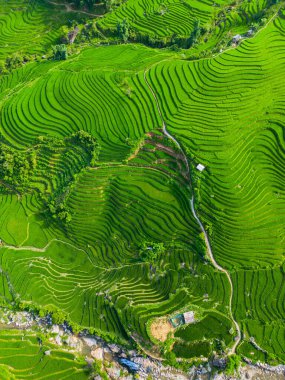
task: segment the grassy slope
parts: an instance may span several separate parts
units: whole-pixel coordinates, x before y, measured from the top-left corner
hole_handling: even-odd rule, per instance
[[[9,244],[43,248],[50,242],[46,248],[39,251],[29,249],[17,250],[1,248],[2,287],[1,292],[3,302],[20,298],[44,306],[48,304],[55,305],[84,327],[94,327],[100,332],[125,339],[127,333],[137,332],[147,339],[146,323],[152,317],[170,313],[191,304],[198,306],[205,319],[198,326],[203,327],[209,317],[220,327],[227,345],[231,345],[233,337],[224,331],[227,324],[229,291],[226,277],[201,261],[195,242],[199,232],[189,209],[188,190],[181,186],[181,177],[172,174],[178,168],[161,152],[143,151],[127,165],[122,163],[131,153],[131,145],[136,145],[147,133],[161,126],[156,106],[143,77],[143,69],[155,64],[148,76],[159,98],[169,129],[190,151],[195,163],[202,162],[208,166],[202,180],[199,213],[212,230],[211,240],[217,261],[231,270],[234,284],[234,311],[247,337],[252,335],[262,347],[284,360],[284,331],[281,321],[284,311],[281,301],[284,290],[282,285],[283,213],[284,196],[281,176],[283,151],[281,126],[283,118],[282,101],[284,90],[281,78],[284,74],[282,53],[285,21],[280,18],[253,40],[246,41],[238,48],[213,59],[194,62],[180,61],[177,56],[135,45],[117,46],[88,49],[66,62],[30,64],[0,79],[1,132],[9,143],[20,149],[29,148],[39,134],[62,137],[82,128],[97,137],[102,145],[99,169],[84,171],[78,176],[68,198],[68,205],[74,217],[66,232],[45,218],[43,205],[38,196],[28,194],[20,200],[4,191],[1,195],[1,238]],[[49,153],[41,156],[32,182],[34,188],[51,193],[63,186],[67,178],[75,176],[81,159],[75,148],[65,155]],[[138,260],[138,247],[144,239],[164,242],[167,249],[165,257],[160,257],[157,272]],[[216,331],[203,330],[203,336],[197,335],[198,342],[205,335],[210,342],[217,337]],[[195,356],[196,342],[187,343],[186,351]],[[273,295],[264,303],[262,297],[264,293]],[[205,342],[203,354],[210,350],[209,342]]]
[[[43,0],[19,0],[15,1],[0,1],[0,61],[15,53],[34,55],[32,54],[40,55],[45,54],[50,50],[51,45],[55,44],[60,36],[60,28],[68,22],[68,20],[81,19],[74,13],[67,13],[65,7],[55,6]]]
[[[201,181],[199,212],[202,218],[212,231],[211,240],[214,254],[218,262],[231,271],[234,282],[234,312],[240,322],[242,321],[245,337],[255,336],[259,344],[267,350],[284,359],[284,329],[282,319],[284,315],[283,295],[285,286],[282,280],[284,254],[284,164],[284,143],[282,127],[284,123],[283,99],[285,90],[284,83],[279,79],[284,77],[284,38],[285,24],[284,17],[279,17],[255,38],[243,42],[240,47],[213,58],[190,63],[183,62],[158,64],[149,72],[150,79],[158,95],[168,127],[191,153],[193,165],[203,163],[207,167]]]
[[[175,0],[169,0],[165,1],[157,0],[150,2],[143,0],[129,0],[117,9],[106,17],[97,23],[103,29],[115,29],[118,21],[126,18],[129,22],[131,27],[139,33],[153,37],[168,37],[174,34],[184,37],[189,37],[194,27],[195,20],[200,20],[203,25],[208,24],[218,11],[220,6],[226,4],[227,0],[220,0],[215,2],[210,0],[205,1],[187,0],[183,2]],[[212,5],[215,3],[217,6]]]
[[[0,372],[2,379],[23,379],[38,380],[42,379],[57,380],[69,379],[78,380],[88,379],[88,372],[85,367],[84,361],[80,358],[76,358],[73,354],[59,348],[44,340],[42,346],[40,346],[37,336],[30,332],[23,332],[15,330],[1,330],[0,335],[0,361],[1,365]],[[45,351],[50,351],[50,355],[45,355]]]

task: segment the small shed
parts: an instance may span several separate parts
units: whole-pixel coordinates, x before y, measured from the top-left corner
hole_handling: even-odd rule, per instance
[[[249,31],[248,29],[247,36],[250,37],[254,34],[254,30],[253,29],[250,29]]]
[[[184,322],[183,314],[178,314],[173,317],[169,319],[169,321],[174,328],[178,328],[177,327],[182,325],[186,322]]]
[[[235,43],[239,42],[242,38],[243,37],[239,34],[238,34],[234,36],[232,40],[234,43]]]
[[[119,358],[119,363],[124,366],[128,368],[128,370],[132,372],[136,372],[140,370],[141,366],[138,364],[130,360],[123,358]]]
[[[70,44],[73,44],[78,33],[79,33],[79,29],[77,26],[73,29],[75,30],[70,31],[68,34],[68,39]]]
[[[205,166],[199,163],[196,167],[196,169],[200,171],[201,173],[205,168]]]
[[[185,324],[192,323],[195,321],[194,316],[194,312],[192,311],[188,311],[190,312],[185,312],[183,315],[185,323]]]

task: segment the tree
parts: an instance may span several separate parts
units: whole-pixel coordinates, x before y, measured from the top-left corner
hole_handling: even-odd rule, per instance
[[[122,20],[124,21],[118,22],[117,27],[118,36],[126,43],[129,37],[129,25],[127,19]]]
[[[241,358],[239,355],[233,354],[228,357],[226,368],[226,371],[225,371],[227,375],[232,375],[239,369],[241,362]]]
[[[165,248],[163,243],[156,243],[152,242],[144,241],[141,245],[139,252],[140,257],[143,261],[148,262],[152,264],[155,264],[158,260],[160,255],[164,253],[165,252]]]
[[[56,198],[55,200],[50,200],[48,204],[49,211],[53,218],[59,220],[65,224],[67,224],[71,222],[72,218],[72,216],[70,212],[67,208],[65,203],[65,199],[62,203],[58,203]]]
[[[103,0],[103,2],[105,5],[106,11],[110,11],[112,9],[113,1],[114,0]]]
[[[201,33],[200,20],[196,19],[194,23],[194,27],[190,37],[188,41],[188,47],[190,47],[197,43],[197,42],[200,37]]]
[[[101,147],[96,138],[87,132],[83,130],[80,130],[73,134],[71,137],[74,142],[83,146],[88,153],[89,153],[91,158],[90,163],[91,167],[95,165],[98,159],[101,148]]]
[[[66,45],[64,44],[59,44],[61,45],[56,45],[52,47],[54,56],[52,57],[56,60],[66,60],[68,56],[67,49]]]

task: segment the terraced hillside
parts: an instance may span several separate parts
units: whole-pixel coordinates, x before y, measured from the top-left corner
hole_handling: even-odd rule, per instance
[[[285,14],[282,10],[273,15],[254,36],[209,59],[187,60],[186,55],[163,49],[153,49],[137,44],[86,47],[62,62],[49,59],[27,64],[0,77],[0,304],[51,314],[62,321],[68,321],[76,331],[86,328],[114,342],[135,342],[153,354],[163,356],[170,360],[176,357],[193,360],[214,354],[239,353],[255,360],[285,362],[284,301],[284,136]],[[214,37],[219,41],[227,30],[245,32],[256,15],[272,4],[266,1],[239,2],[239,13],[232,8],[222,23],[220,15],[215,18],[217,7],[223,10],[227,2],[192,2],[156,1],[150,6],[147,2],[129,0],[96,24],[103,30],[115,29],[117,21],[126,17],[137,32],[151,36],[161,38],[177,33],[184,37],[192,33],[194,23],[199,19],[205,25],[217,21]],[[17,43],[33,53],[52,45],[58,29],[48,32],[49,25],[60,25],[67,21],[47,3],[33,2],[10,12],[13,3],[0,1],[4,22],[0,34],[7,43],[5,55],[19,50]],[[156,340],[151,331],[152,322],[190,310],[195,312],[195,323],[177,328],[165,343]],[[71,366],[69,355],[60,370],[68,376],[85,376],[81,364]],[[29,33],[41,36],[39,44],[28,44],[28,23],[32,28]],[[17,41],[14,16],[20,18],[19,28],[23,25],[22,40]],[[45,375],[41,362],[31,365]],[[195,167],[200,163],[207,167],[201,173]],[[23,376],[28,377],[23,358]],[[19,352],[27,346],[19,343]],[[7,362],[0,355],[0,364]],[[28,345],[34,345],[32,336]]]
[[[8,1],[4,0],[0,2],[0,61],[5,59],[15,53],[29,56],[34,55],[41,55],[45,54],[51,49],[51,45],[56,43],[61,34],[60,28],[68,23],[68,20],[80,19],[82,16],[66,11],[65,7],[55,5],[48,1],[42,0],[18,0]]]
[[[253,39],[244,41],[239,48],[231,50],[213,59],[206,59],[191,63],[186,62],[166,63],[156,65],[148,72],[149,80],[157,94],[168,129],[182,142],[193,166],[192,173],[195,178],[194,165],[200,162],[207,167],[197,185],[196,191],[199,198],[198,211],[209,231],[214,254],[219,264],[229,270],[233,279],[234,291],[234,314],[242,325],[245,339],[253,336],[260,346],[284,359],[284,331],[283,327],[284,307],[283,299],[284,287],[283,265],[284,261],[284,193],[283,189],[284,175],[284,136],[283,132],[284,118],[283,100],[285,88],[282,79],[284,75],[284,40],[285,22],[283,13]]]
[[[215,52],[225,48],[230,42],[232,37],[237,34],[247,34],[249,30],[254,31],[260,24],[263,25],[271,13],[270,9],[275,6],[278,1],[270,0],[232,1],[222,0],[216,1],[208,0],[204,1],[188,0],[183,1],[177,0],[166,0],[168,1],[156,0],[151,2],[143,0],[127,0],[103,18],[97,21],[97,27],[107,35],[116,35],[118,26],[121,22],[126,21],[129,26],[129,40],[134,41],[141,42],[151,46],[171,46],[185,48],[194,47],[196,53],[208,54],[209,50]],[[189,53],[186,49],[185,54]]]
[[[104,28],[115,28],[118,20],[128,19],[132,27],[142,33],[151,37],[164,37],[176,34],[189,37],[194,27],[195,20],[200,20],[202,24],[207,24],[220,7],[226,3],[226,0],[213,1],[209,0],[201,2],[194,0],[187,0],[183,2],[175,0],[166,0],[168,1],[157,0],[150,2],[142,0],[130,0],[122,4],[117,10],[111,13],[98,24]]]
[[[143,47],[129,45],[86,50],[78,57],[62,63],[31,64],[2,79],[2,132],[6,142],[23,152],[32,146],[35,153],[35,166],[30,175],[29,186],[41,192],[42,196],[28,195],[18,200],[16,196],[3,194],[3,209],[7,210],[2,218],[6,231],[1,237],[5,243],[2,249],[3,302],[23,300],[29,305],[35,305],[46,310],[62,310],[67,319],[80,326],[89,328],[112,339],[126,340],[131,335],[136,334],[148,340],[147,323],[152,318],[177,311],[193,303],[202,315],[213,308],[219,320],[219,315],[228,315],[229,290],[226,278],[201,261],[203,243],[199,235],[199,230],[191,214],[188,189],[179,188],[185,181],[177,166],[175,151],[162,136],[155,138],[149,132],[159,127],[159,117],[155,102],[143,78],[143,69],[161,60],[172,59],[172,55]],[[87,168],[84,153],[74,146],[59,143],[79,130],[83,130],[97,137],[101,147],[96,167]],[[58,194],[72,218],[68,224],[62,225],[50,218],[46,203],[51,194]],[[144,241],[164,243],[166,254],[158,258],[154,267],[140,258],[139,251]],[[52,136],[45,145],[39,144],[38,136]],[[16,91],[9,96],[15,80],[18,84]],[[24,279],[29,275],[31,280],[27,283]],[[227,344],[232,346],[232,335]],[[209,352],[210,338],[205,354]],[[23,216],[15,221],[16,214]]]
[[[88,379],[88,371],[85,367],[84,360],[77,358],[71,353],[59,349],[46,341],[42,342],[40,338],[31,333],[25,333],[15,330],[5,330],[0,332],[0,375],[2,379],[51,379],[55,380],[64,379],[73,379],[79,380]]]
[[[157,112],[149,94],[144,89],[144,84],[138,83],[135,73],[138,68],[136,62],[142,67],[169,56],[146,48],[133,46],[111,47],[87,50],[82,53],[80,60],[76,59],[64,63],[46,62],[39,68],[37,64],[16,71],[9,77],[2,77],[2,84],[4,100],[1,113],[2,121],[2,130],[5,137],[11,144],[22,148],[34,142],[35,138],[40,135],[44,135],[61,137],[69,135],[78,130],[82,129],[95,135],[102,145],[102,155],[111,153],[107,160],[123,159],[128,150],[127,139],[136,142],[145,132],[155,128],[157,120]],[[14,93],[13,97],[8,96],[16,80],[18,84],[17,89],[13,89]],[[118,64],[121,70],[115,69]]]

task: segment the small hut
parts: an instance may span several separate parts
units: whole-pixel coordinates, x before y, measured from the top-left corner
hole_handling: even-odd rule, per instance
[[[194,312],[192,311],[187,311],[189,312],[185,312],[183,315],[185,323],[185,324],[192,323],[193,323],[195,319],[194,318]]]
[[[200,171],[201,173],[205,168],[205,166],[199,163],[196,167],[196,169]]]

